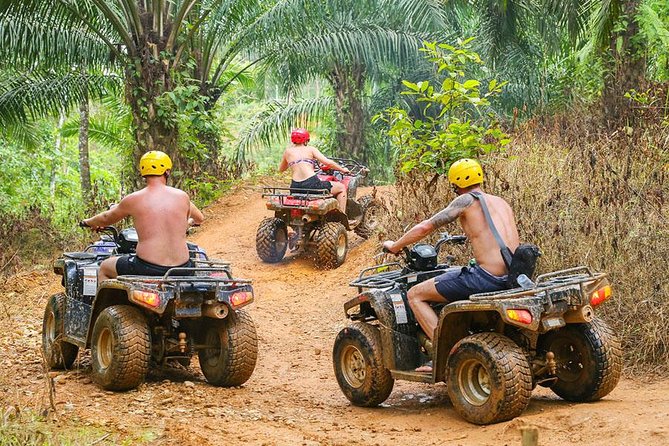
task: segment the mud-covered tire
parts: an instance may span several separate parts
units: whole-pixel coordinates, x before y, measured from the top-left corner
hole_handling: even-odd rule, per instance
[[[474,334],[463,339],[456,344],[448,359],[448,394],[457,413],[469,422],[477,424],[489,424],[509,420],[521,414],[529,404],[532,388],[532,375],[529,363],[522,349],[508,338],[498,333],[487,332]]]
[[[578,402],[586,402],[598,400],[610,393],[616,386],[620,378],[622,369],[622,352],[619,340],[605,322],[600,319],[595,319],[588,323],[570,324],[557,330],[548,332],[539,339],[539,352],[544,353],[550,351],[554,353],[557,366],[556,374],[558,379],[550,388],[559,396],[567,401]]]
[[[145,316],[138,308],[127,305],[115,305],[106,308],[100,313],[94,325],[91,342],[92,377],[95,382],[105,389],[110,390],[127,390],[135,388],[143,382],[148,371],[151,352],[151,341],[149,328]]]
[[[260,258],[267,263],[276,263],[282,260],[287,250],[288,242],[287,228],[285,222],[278,218],[265,218],[259,225],[256,236],[256,250]]]
[[[42,353],[45,361],[49,369],[66,369],[70,368],[76,359],[78,352],[78,346],[67,342],[62,339],[64,328],[65,302],[65,296],[62,294],[51,295],[48,301],[44,313],[42,331]]]
[[[354,232],[359,236],[366,239],[370,237],[379,227],[381,217],[388,211],[381,201],[376,199],[371,195],[366,195],[360,198],[359,202],[362,211],[361,222],[354,228]]]
[[[315,259],[318,266],[324,268],[336,268],[343,264],[346,258],[348,247],[348,238],[346,229],[340,222],[328,222],[319,227],[316,231],[314,238],[316,248]]]
[[[382,355],[380,334],[378,328],[362,322],[356,322],[341,330],[335,340],[333,351],[333,361],[335,376],[340,387],[347,399],[357,406],[370,407],[376,406],[386,400],[391,393],[395,382],[388,369],[384,368]]]
[[[228,387],[241,385],[249,379],[254,371],[257,359],[257,335],[255,326],[250,316],[242,310],[231,311],[225,319],[207,319],[201,334],[203,344],[212,347],[198,351],[200,367],[207,381],[212,385]]]

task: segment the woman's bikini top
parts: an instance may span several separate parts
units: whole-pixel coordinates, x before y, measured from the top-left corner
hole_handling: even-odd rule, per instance
[[[313,159],[297,159],[299,160],[295,160],[288,163],[288,167],[291,167],[296,164],[303,162],[310,163],[315,169],[317,166],[317,160]]]

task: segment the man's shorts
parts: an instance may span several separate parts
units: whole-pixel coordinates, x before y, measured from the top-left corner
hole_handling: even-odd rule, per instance
[[[290,188],[291,194],[297,193],[301,193],[300,189],[322,190],[331,191],[332,185],[329,181],[323,181],[319,179],[317,175],[314,175],[302,181],[291,181]]]
[[[508,288],[506,281],[507,275],[499,277],[493,275],[478,265],[473,266],[459,267],[450,268],[443,274],[435,277],[435,285],[438,293],[446,299],[449,303],[455,301],[468,299],[470,295],[478,293],[499,291]]]
[[[118,275],[130,275],[153,276],[163,276],[169,269],[179,267],[192,268],[194,265],[191,259],[181,265],[175,266],[164,266],[153,264],[142,259],[135,255],[124,255],[119,257],[116,264],[116,270]],[[192,271],[180,272],[176,274],[180,276],[193,275]]]

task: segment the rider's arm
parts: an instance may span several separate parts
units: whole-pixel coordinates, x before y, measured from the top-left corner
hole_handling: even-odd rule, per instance
[[[188,219],[189,225],[196,225],[198,226],[202,224],[204,220],[204,216],[202,212],[197,208],[193,202],[190,202],[189,214],[189,218]]]
[[[350,173],[349,169],[341,166],[337,163],[323,155],[316,147],[312,147],[312,153],[315,159],[321,163],[321,164],[329,166],[329,167],[344,173]]]
[[[123,198],[117,205],[112,206],[107,210],[100,213],[90,218],[83,220],[86,225],[93,229],[111,225],[114,224],[130,215],[129,206],[129,200],[130,196]]]
[[[408,231],[398,240],[394,242],[390,241],[384,242],[384,248],[393,253],[397,253],[403,248],[420,240],[428,235],[440,227],[454,221],[474,202],[474,198],[469,194],[465,194],[457,197],[447,207],[430,218],[417,224]]]
[[[282,159],[279,166],[279,172],[284,172],[288,167],[288,163],[286,157],[286,152],[284,152]]]

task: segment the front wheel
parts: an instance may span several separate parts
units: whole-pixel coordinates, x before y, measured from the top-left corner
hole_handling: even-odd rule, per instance
[[[360,223],[354,228],[354,232],[359,236],[366,239],[370,237],[379,227],[381,223],[381,220],[387,212],[387,210],[382,202],[376,199],[371,195],[366,195],[360,198],[359,202],[362,212]]]
[[[333,355],[333,362],[336,378],[343,393],[354,405],[366,407],[376,406],[386,400],[392,391],[394,384],[394,380],[389,371],[383,365],[380,334],[378,328],[362,322],[357,322],[343,329],[338,334],[334,344]]]
[[[448,359],[448,393],[455,409],[465,420],[477,424],[489,424],[509,420],[521,414],[529,403],[532,389],[532,375],[529,363],[522,349],[508,338],[498,333],[487,332],[474,334],[463,339],[455,345]]]
[[[106,390],[127,390],[135,388],[142,383],[148,371],[151,351],[151,341],[149,329],[145,316],[138,308],[127,305],[115,305],[106,308],[101,312],[96,321],[93,329],[91,354],[92,360],[92,374],[93,380]]]
[[[256,249],[259,256],[262,260],[268,263],[277,263],[284,257],[288,244],[288,239],[286,223],[282,220],[278,218],[266,218],[261,223],[258,228],[256,236]]]
[[[589,323],[571,324],[557,330],[551,331],[542,336],[539,341],[539,349],[541,353],[550,352],[554,353],[557,366],[556,375],[558,380],[550,387],[556,394],[567,401],[580,402],[586,402],[600,399],[610,393],[615,387],[620,379],[622,367],[622,354],[619,341],[605,322],[599,319],[595,319]]]
[[[65,296],[62,294],[57,294],[50,297],[46,306],[43,320],[42,335],[42,352],[48,368],[53,369],[67,369],[71,367],[77,356],[79,348],[75,345],[67,342],[62,339],[64,330]]]
[[[346,229],[340,222],[327,222],[317,229],[315,234],[316,254],[316,261],[317,265],[323,268],[336,268],[345,262],[348,246],[348,241]]]
[[[206,347],[198,352],[201,370],[209,383],[216,386],[238,386],[246,382],[251,376],[255,368],[257,357],[257,335],[255,326],[250,316],[242,310],[231,311],[225,319],[205,319],[202,339]]]

